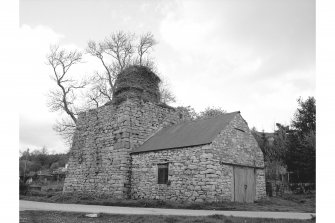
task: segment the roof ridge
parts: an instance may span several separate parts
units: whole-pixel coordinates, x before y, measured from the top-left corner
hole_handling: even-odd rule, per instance
[[[234,111],[236,112],[232,112],[221,114],[215,116],[211,116],[204,118],[198,120],[200,120],[212,119],[216,118],[220,116],[228,115],[236,113],[236,114],[241,112],[239,111]],[[193,120],[196,121],[197,121],[197,120]]]
[[[157,130],[151,135],[138,147],[133,149],[131,153],[135,153],[160,150],[172,148],[180,148],[207,144],[211,143],[216,136],[224,129],[229,125],[229,123],[241,112],[237,111],[238,112],[233,112],[197,120],[188,120],[164,127]]]
[[[168,127],[175,126],[186,123],[196,122],[204,120],[212,119],[217,118],[221,116],[228,115],[236,113],[237,114],[242,113],[239,111],[234,111],[236,112],[231,112],[218,115],[209,117],[202,118],[193,120],[185,120],[172,125],[166,127]],[[165,126],[164,128],[166,128]]]

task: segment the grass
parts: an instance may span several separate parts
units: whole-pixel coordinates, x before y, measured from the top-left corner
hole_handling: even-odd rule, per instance
[[[193,222],[204,223],[248,223],[293,223],[297,222],[306,223],[314,223],[316,219],[304,220],[276,219],[249,218],[231,217],[224,216],[220,215],[215,215],[202,217],[182,216],[172,216],[140,215],[122,215],[100,214],[97,218],[93,218],[85,217],[84,213],[65,212],[43,211],[21,211],[20,214],[20,223],[26,223],[30,222],[39,223],[70,223],[74,222],[79,223],[102,223],[109,222],[128,223],[132,222],[147,223],[189,223]]]
[[[315,194],[305,195],[299,195],[293,194],[282,197],[276,197],[268,198],[252,203],[241,203],[225,201],[226,202],[206,203],[181,203],[168,201],[150,200],[123,200],[107,199],[91,197],[85,194],[62,194],[62,192],[33,192],[28,196],[20,196],[20,199],[26,200],[55,203],[67,203],[82,204],[95,205],[114,206],[137,207],[171,208],[176,209],[193,209],[216,210],[254,211],[268,211],[291,212],[315,212]]]

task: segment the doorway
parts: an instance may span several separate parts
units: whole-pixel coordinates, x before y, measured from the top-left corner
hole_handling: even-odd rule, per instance
[[[254,168],[244,167],[234,167],[234,201],[239,202],[248,202],[246,203],[254,202],[255,198],[256,191],[255,188],[255,170]]]

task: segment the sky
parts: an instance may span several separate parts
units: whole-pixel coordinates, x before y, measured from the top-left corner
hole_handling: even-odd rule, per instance
[[[20,151],[29,148],[33,150],[46,146],[50,151],[63,152],[69,149],[52,128],[56,120],[65,114],[50,112],[47,106],[47,92],[55,86],[50,77],[52,70],[45,63],[45,57],[49,50],[49,46],[56,43],[65,48],[84,50],[89,40],[102,40],[113,32],[120,30],[142,34],[148,32],[153,33],[158,42],[153,54],[159,73],[168,81],[171,91],[176,95],[177,101],[173,106],[193,106],[198,112],[207,107],[220,107],[229,112],[239,111],[248,123],[250,128],[255,127],[260,131],[273,132],[275,123],[289,124],[297,107],[297,98],[302,97],[315,96],[315,0],[220,0],[204,1],[122,0],[78,0],[56,1],[20,0],[19,37],[21,49],[19,56],[20,66],[17,68],[21,74],[19,85],[20,92],[19,119],[19,140]],[[73,69],[71,74],[78,77],[91,75],[100,65],[92,58],[85,56],[85,63]]]

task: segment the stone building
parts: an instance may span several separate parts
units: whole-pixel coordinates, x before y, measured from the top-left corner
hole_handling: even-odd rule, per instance
[[[227,200],[247,202],[251,202],[264,196],[265,192],[264,164],[263,155],[240,112],[234,112],[211,118],[195,121],[188,121],[162,129],[145,142],[139,147],[134,149],[131,154],[132,158],[131,192],[133,198],[145,198],[166,200],[210,202]]]
[[[240,112],[229,113],[213,118],[191,121],[184,111],[159,103],[159,96],[158,86],[160,79],[152,72],[145,67],[133,66],[120,73],[116,82],[116,88],[113,98],[113,102],[93,110],[82,113],[78,116],[77,127],[74,137],[69,160],[68,172],[64,185],[63,192],[83,192],[99,196],[126,199],[153,199],[197,202],[230,200],[234,201],[251,202],[265,196],[265,183],[263,155]]]

